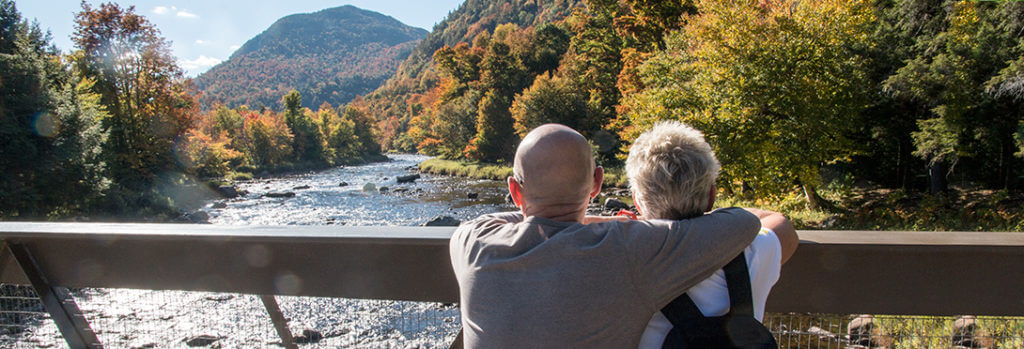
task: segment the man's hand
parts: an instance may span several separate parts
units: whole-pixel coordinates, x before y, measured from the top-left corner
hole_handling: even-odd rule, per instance
[[[791,221],[781,214],[776,212],[752,208],[743,208],[758,217],[761,222],[763,227],[770,229],[775,232],[781,244],[782,261],[783,265],[795,252],[799,244],[799,238]]]

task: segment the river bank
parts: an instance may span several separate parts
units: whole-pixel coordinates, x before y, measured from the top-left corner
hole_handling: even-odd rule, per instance
[[[865,230],[962,231],[1024,231],[1024,193],[981,189],[954,185],[948,193],[939,195],[885,188],[868,184],[857,185],[836,183],[823,189],[820,194],[835,206],[827,210],[808,208],[805,200],[799,191],[766,199],[747,199],[739,195],[729,197],[720,192],[716,207],[740,206],[745,207],[758,207],[783,213],[792,220],[798,229]],[[511,167],[503,165],[444,160],[435,158],[424,161],[417,166],[421,172],[443,175],[503,180],[512,173]],[[631,206],[630,194],[620,189],[628,187],[628,180],[621,168],[606,169],[604,196],[616,198]]]

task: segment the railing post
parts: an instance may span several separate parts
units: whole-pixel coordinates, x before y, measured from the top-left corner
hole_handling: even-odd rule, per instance
[[[65,289],[57,288],[49,282],[26,246],[18,244],[9,244],[5,243],[8,251],[13,255],[32,285],[47,311],[59,329],[70,348],[104,348],[91,328],[72,297]]]
[[[262,301],[282,342],[282,346],[288,349],[298,349],[297,344],[296,344],[285,319],[276,300],[274,295],[259,295]]]

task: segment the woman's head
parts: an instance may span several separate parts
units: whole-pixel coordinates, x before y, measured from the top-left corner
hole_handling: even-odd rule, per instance
[[[705,140],[701,132],[680,122],[671,121],[659,123],[639,136],[632,145],[626,164],[626,169],[630,184],[637,202],[637,206],[647,218],[682,219],[702,214],[710,209],[714,201],[714,186],[720,169],[720,165],[710,146]]]

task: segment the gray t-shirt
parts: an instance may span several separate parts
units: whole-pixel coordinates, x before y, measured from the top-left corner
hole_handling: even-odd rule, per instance
[[[534,216],[524,219],[520,213],[503,213],[487,215],[464,223],[455,231],[450,242],[451,261],[459,284],[464,338],[467,348],[636,348],[646,325],[653,314],[677,296],[708,277],[726,264],[752,242],[760,227],[760,222],[755,216],[741,209],[729,208],[684,221],[656,220],[600,223],[587,225],[556,221]]]

